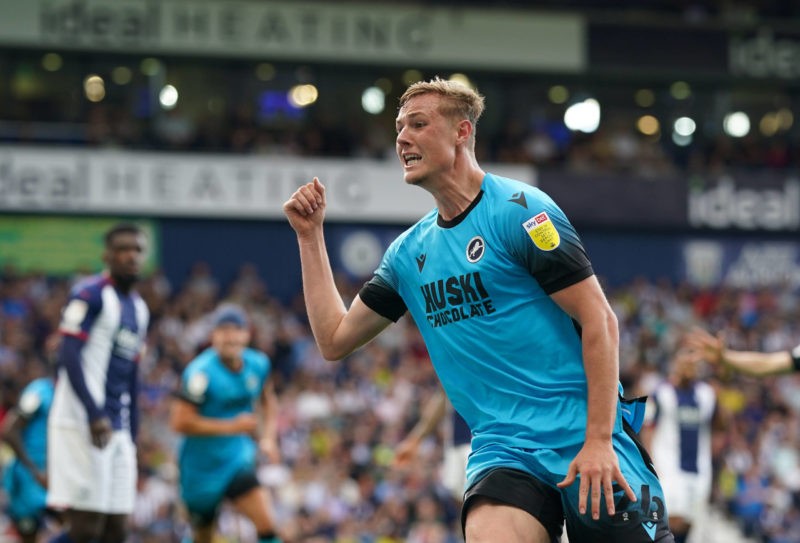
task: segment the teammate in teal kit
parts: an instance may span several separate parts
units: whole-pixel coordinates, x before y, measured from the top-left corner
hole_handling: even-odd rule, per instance
[[[571,541],[671,542],[662,490],[647,456],[624,419],[618,375],[618,325],[578,237],[562,211],[544,192],[523,183],[484,172],[475,159],[475,126],[483,110],[483,97],[464,85],[436,78],[410,86],[399,101],[396,148],[407,183],[422,187],[432,194],[438,206],[392,243],[375,274],[347,309],[336,288],[324,241],[325,187],[318,179],[300,187],[283,206],[297,237],[300,251],[306,307],[317,344],[324,358],[338,360],[369,341],[408,310],[422,333],[435,368],[449,399],[469,425],[473,435],[462,520],[467,541],[542,542],[559,540],[564,520]]]
[[[0,436],[14,451],[15,457],[5,469],[3,475],[3,486],[9,499],[8,513],[23,543],[34,543],[37,539],[37,534],[44,525],[46,506],[46,493],[47,419],[53,396],[53,380],[48,377],[41,377],[30,382],[23,390],[16,406],[6,417],[0,430]]]
[[[256,477],[256,463],[259,452],[266,453],[273,462],[279,459],[276,422],[277,402],[269,376],[271,369],[270,359],[263,353],[247,347],[250,341],[250,333],[245,313],[237,306],[221,306],[215,314],[210,347],[197,356],[183,371],[180,391],[172,405],[171,422],[174,430],[184,435],[178,455],[181,496],[190,514],[195,543],[210,543],[213,539],[216,517],[220,506],[227,498],[236,509],[254,523],[260,543],[279,543],[273,523],[269,496]]]

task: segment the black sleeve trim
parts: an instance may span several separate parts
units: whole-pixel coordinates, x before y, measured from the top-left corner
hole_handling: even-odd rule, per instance
[[[196,399],[190,396],[181,390],[171,392],[171,396],[175,399],[184,401],[196,407],[199,407],[203,404]]]
[[[594,273],[591,265],[587,265],[586,267],[575,271],[552,282],[545,285],[541,285],[546,294],[550,295],[563,289],[573,285],[593,275]]]
[[[793,360],[794,371],[800,372],[800,345],[799,345],[791,351],[792,360]]]
[[[406,304],[397,292],[380,277],[375,276],[364,285],[359,292],[359,296],[364,303],[371,309],[382,316],[396,322],[404,315],[407,310]]]

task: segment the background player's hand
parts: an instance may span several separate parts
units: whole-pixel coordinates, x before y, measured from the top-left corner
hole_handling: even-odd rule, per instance
[[[90,423],[90,431],[92,443],[95,447],[102,449],[108,444],[112,434],[112,427],[110,419],[107,417],[101,417],[96,419]]]
[[[283,209],[291,226],[299,236],[306,235],[322,224],[324,218],[326,202],[325,187],[315,176],[313,181],[298,188],[288,201],[284,202]]]
[[[721,332],[715,336],[701,328],[695,327],[686,334],[685,341],[687,346],[696,354],[697,362],[703,360],[716,365],[722,365],[725,348],[725,341],[724,336]]]
[[[419,446],[419,440],[412,437],[408,437],[400,442],[395,449],[395,453],[393,463],[395,467],[404,467],[416,458],[417,453]]]
[[[258,419],[253,413],[241,413],[232,419],[232,433],[239,434],[248,434],[254,436],[258,429]]]
[[[556,485],[560,488],[565,488],[571,485],[578,478],[580,482],[579,493],[579,512],[584,515],[587,510],[587,500],[591,503],[592,518],[596,520],[600,518],[600,510],[601,494],[605,497],[606,508],[609,516],[613,516],[615,512],[613,489],[613,483],[616,482],[625,492],[629,499],[633,502],[637,501],[637,497],[625,479],[620,470],[618,460],[613,448],[611,440],[599,439],[590,439],[585,442],[581,450],[570,464],[566,477]]]

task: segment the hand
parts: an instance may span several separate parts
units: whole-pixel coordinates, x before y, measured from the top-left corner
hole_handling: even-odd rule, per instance
[[[258,427],[258,421],[256,416],[251,413],[241,413],[232,419],[233,431],[232,433],[244,434],[248,434],[255,437]]]
[[[415,439],[413,438],[407,438],[401,441],[396,447],[393,461],[394,467],[402,467],[408,464],[416,457],[419,446],[419,440]]]
[[[90,422],[90,431],[92,444],[99,449],[103,449],[108,443],[112,434],[112,427],[110,419],[108,417],[104,416]]]
[[[279,463],[281,458],[280,449],[275,439],[265,438],[259,439],[259,446],[260,452],[266,456],[271,463]]]
[[[629,499],[633,502],[637,501],[636,495],[627,482],[619,469],[619,464],[611,440],[601,439],[588,439],[574,460],[570,463],[566,477],[556,485],[560,488],[565,488],[571,485],[580,474],[580,481],[579,494],[579,514],[585,514],[587,509],[587,498],[591,496],[591,504],[592,518],[597,521],[600,516],[601,491],[605,496],[606,508],[609,516],[613,516],[615,512],[613,489],[613,483],[616,482],[625,492]]]
[[[726,344],[723,332],[720,332],[715,336],[701,328],[695,327],[686,334],[685,340],[686,344],[696,355],[695,363],[703,360],[716,365],[722,365]]]
[[[306,235],[322,224],[324,217],[326,204],[325,187],[315,176],[312,182],[299,187],[288,201],[284,202],[283,209],[292,227],[298,235]]]

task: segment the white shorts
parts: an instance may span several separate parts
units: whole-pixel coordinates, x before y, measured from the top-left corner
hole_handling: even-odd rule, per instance
[[[703,517],[710,499],[711,489],[711,477],[683,471],[669,470],[665,473],[659,472],[659,478],[666,502],[667,511],[670,516],[679,516],[691,522]]]
[[[466,472],[467,460],[472,446],[468,443],[462,445],[447,447],[444,452],[444,459],[441,476],[443,485],[457,500],[462,500],[466,489]]]
[[[87,429],[49,426],[47,448],[48,486],[47,505],[57,509],[72,509],[109,514],[129,514],[133,512],[136,494],[137,468],[136,447],[131,438],[129,431],[114,431],[107,446],[100,450],[92,445]]]

